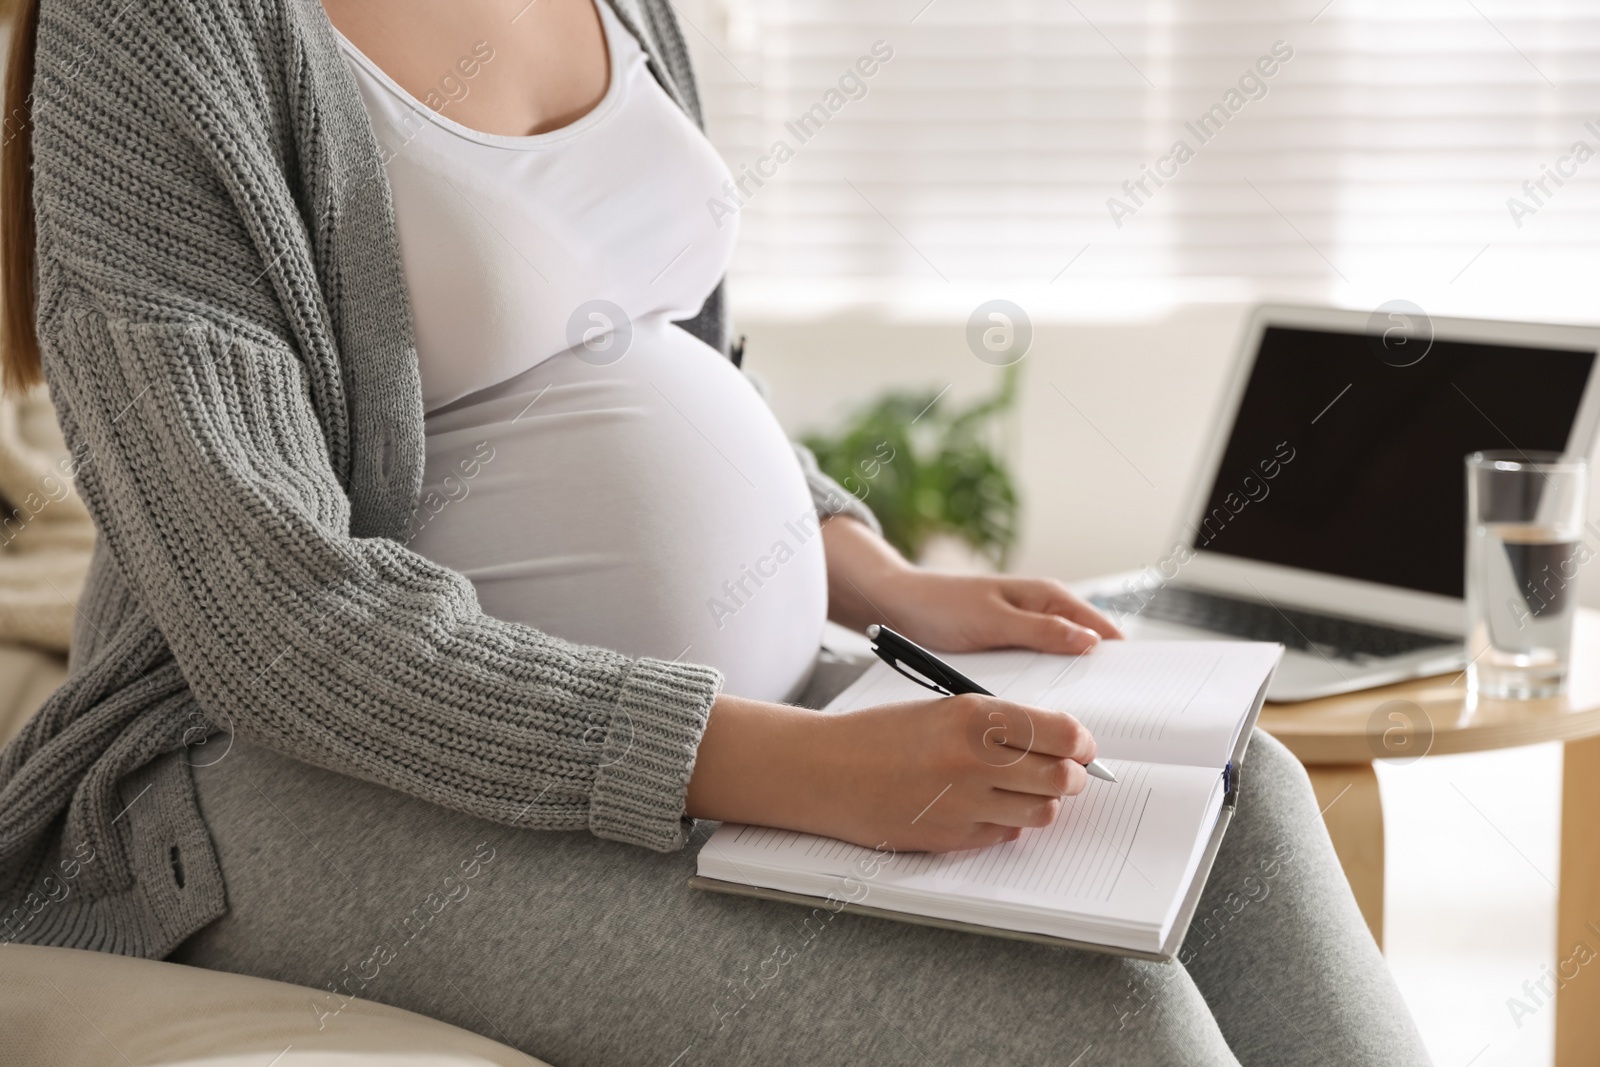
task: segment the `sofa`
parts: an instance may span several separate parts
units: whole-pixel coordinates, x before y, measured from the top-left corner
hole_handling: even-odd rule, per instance
[[[22,1067],[316,1067],[527,1067],[541,1062],[494,1041],[413,1013],[368,1001],[354,1000],[320,1028],[312,990],[284,983],[161,962],[84,951],[11,944],[0,947],[0,1063]]]

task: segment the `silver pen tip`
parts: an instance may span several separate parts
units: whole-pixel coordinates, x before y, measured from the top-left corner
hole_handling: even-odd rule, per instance
[[[1093,759],[1085,767],[1087,773],[1102,780],[1115,784],[1118,780],[1113,773],[1099,759]]]
[[[870,639],[876,639],[880,631],[880,627],[879,624],[870,624],[865,631],[865,635]]]

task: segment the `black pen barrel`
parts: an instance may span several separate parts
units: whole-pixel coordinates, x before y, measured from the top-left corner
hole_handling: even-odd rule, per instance
[[[993,695],[986,689],[935,655],[888,627],[879,624],[873,639],[891,651],[904,663],[933,681],[940,683],[954,694],[966,693]]]

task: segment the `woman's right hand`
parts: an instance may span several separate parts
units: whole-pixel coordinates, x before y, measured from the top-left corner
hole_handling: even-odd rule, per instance
[[[974,848],[1017,838],[1023,828],[1048,826],[1060,812],[1061,798],[1082,792],[1088,781],[1083,765],[1096,755],[1095,741],[1074,717],[985,696],[965,695],[882,705],[836,715],[722,695],[715,701],[688,789],[687,810],[691,816],[793,829],[899,851],[944,851]]]

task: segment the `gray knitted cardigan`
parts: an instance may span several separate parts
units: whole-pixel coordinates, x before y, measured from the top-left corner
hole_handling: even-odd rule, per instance
[[[100,538],[75,635],[70,679],[0,754],[0,938],[158,958],[226,910],[223,879],[196,801],[191,765],[222,760],[234,732],[287,754],[485,819],[532,828],[580,830],[665,851],[683,844],[685,787],[720,675],[710,667],[643,659],[567,642],[482,614],[468,581],[402,547],[419,495],[424,453],[420,384],[389,193],[369,119],[318,0],[42,0],[33,105],[41,342],[52,392]],[[647,51],[655,76],[697,122],[700,113],[686,52],[667,0],[610,0]],[[820,512],[872,517],[801,454]],[[725,349],[716,297],[686,328]]]

